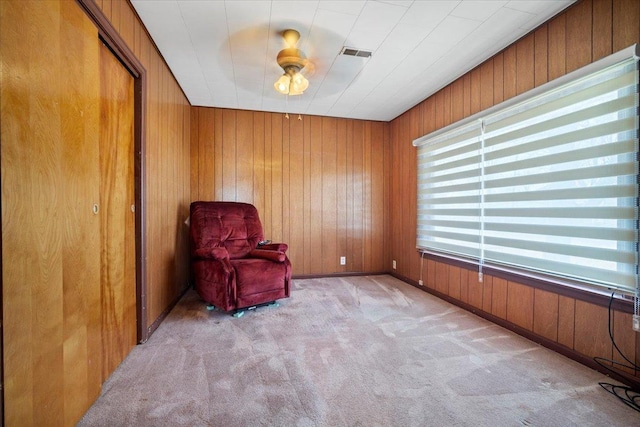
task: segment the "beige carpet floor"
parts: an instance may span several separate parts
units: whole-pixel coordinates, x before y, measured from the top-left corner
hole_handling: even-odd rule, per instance
[[[605,376],[389,276],[356,277],[294,280],[291,298],[280,301],[281,307],[263,307],[237,319],[220,312],[209,312],[193,290],[187,293],[146,344],[137,346],[104,385],[102,394],[80,422],[80,426],[481,426],[640,426],[640,414],[602,390],[597,382],[610,380]]]

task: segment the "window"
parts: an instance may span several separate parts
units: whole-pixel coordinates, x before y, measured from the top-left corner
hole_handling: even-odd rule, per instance
[[[467,258],[479,264],[542,274],[635,294],[638,288],[638,60],[634,46],[628,49],[463,121],[414,141],[418,149],[418,215],[417,246],[420,250]]]

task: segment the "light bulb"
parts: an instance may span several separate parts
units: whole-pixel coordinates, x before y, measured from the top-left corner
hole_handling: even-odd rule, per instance
[[[288,75],[284,74],[274,83],[274,88],[279,92],[283,94],[288,94],[291,79]]]
[[[289,95],[297,95],[301,94],[308,88],[309,84],[308,80],[300,73],[295,73],[292,79],[290,91]]]

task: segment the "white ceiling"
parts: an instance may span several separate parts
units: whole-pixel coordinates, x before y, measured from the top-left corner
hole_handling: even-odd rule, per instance
[[[158,0],[131,0],[135,8],[192,105],[388,121],[403,113],[572,4],[576,0],[518,0],[328,1]],[[277,51],[285,47],[280,33],[287,28],[297,29],[301,35],[298,46],[314,65],[305,68],[310,85],[303,95],[288,98],[275,91],[273,84],[283,72],[276,62]],[[373,51],[370,59],[339,55],[344,46]]]

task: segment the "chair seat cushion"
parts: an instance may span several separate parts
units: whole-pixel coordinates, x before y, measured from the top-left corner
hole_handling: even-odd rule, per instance
[[[238,307],[244,307],[264,302],[272,301],[286,297],[285,278],[286,280],[287,263],[280,263],[262,259],[247,258],[241,259],[229,260],[236,271],[236,288],[238,303]]]

